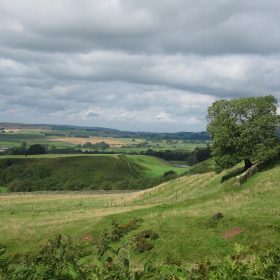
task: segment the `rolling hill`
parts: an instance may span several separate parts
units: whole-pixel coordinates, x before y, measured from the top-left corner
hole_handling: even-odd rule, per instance
[[[274,167],[258,173],[243,185],[239,187],[234,177],[221,184],[221,178],[225,173],[217,175],[211,172],[203,174],[188,175],[165,183],[151,189],[131,193],[85,194],[68,193],[64,194],[45,194],[0,196],[1,223],[0,228],[0,244],[5,244],[8,254],[20,253],[35,253],[49,239],[60,233],[72,236],[76,243],[81,241],[85,235],[91,240],[87,246],[92,246],[93,253],[103,230],[111,225],[112,221],[118,221],[124,224],[132,219],[144,219],[140,228],[128,234],[121,241],[116,242],[115,246],[123,245],[130,240],[141,230],[152,230],[160,236],[154,243],[154,248],[148,253],[131,253],[131,262],[133,267],[139,267],[143,258],[157,263],[165,262],[167,258],[180,261],[185,265],[189,265],[195,262],[207,259],[218,260],[234,252],[237,243],[248,251],[259,252],[274,247],[280,246],[280,215],[279,210],[280,188],[279,183],[280,165],[276,163]]]
[[[187,168],[179,168],[165,161],[149,156],[134,156],[114,155],[43,155],[39,156],[16,156],[0,157],[0,186],[5,187],[11,191],[43,191],[66,190],[99,190],[120,189],[124,190],[129,189],[140,189],[148,187],[158,181],[153,181],[159,178],[167,171],[173,170],[179,174],[187,171]]]

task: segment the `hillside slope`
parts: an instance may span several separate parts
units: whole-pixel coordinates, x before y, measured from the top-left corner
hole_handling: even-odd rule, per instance
[[[133,218],[143,218],[144,221],[139,229],[128,234],[119,244],[123,244],[128,241],[139,231],[146,229],[155,231],[161,237],[154,242],[154,247],[150,253],[131,253],[131,261],[137,267],[142,259],[163,262],[168,258],[181,261],[185,263],[191,263],[204,259],[218,259],[232,253],[237,242],[249,250],[261,251],[265,249],[280,246],[280,214],[279,210],[280,192],[280,165],[274,167],[257,174],[242,186],[238,186],[234,178],[220,184],[221,178],[224,174],[216,175],[212,173],[186,176],[148,190],[131,193],[93,195],[68,193],[64,194],[13,196],[0,197],[0,210],[1,214],[0,227],[0,244],[7,246],[9,253],[36,252],[40,244],[45,244],[46,240],[53,237],[58,233],[69,235],[79,242],[86,236],[93,240],[93,244],[99,240],[101,232],[110,226],[114,220],[124,223]],[[217,221],[211,217],[219,212],[225,217]]]
[[[165,172],[171,169],[180,173],[185,172],[187,168],[177,168],[166,162],[156,158],[147,156],[129,156],[128,158],[122,155],[77,155],[75,156],[43,155],[41,156],[30,156],[26,157],[22,156],[0,157],[0,186],[4,186],[11,191],[30,191],[53,190],[80,190],[89,189],[93,190],[104,189],[138,189],[150,186],[149,179],[158,178],[162,176]]]

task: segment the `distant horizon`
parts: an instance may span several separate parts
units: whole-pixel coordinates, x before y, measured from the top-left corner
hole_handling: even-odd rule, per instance
[[[103,129],[114,130],[123,132],[142,133],[154,133],[158,134],[165,133],[169,134],[176,133],[200,133],[207,132],[207,129],[203,130],[193,131],[154,131],[134,130],[128,130],[115,128],[111,127],[94,126],[82,125],[68,124],[56,123],[58,124],[52,123],[41,123],[21,122],[11,122],[1,121],[0,123],[0,127],[1,129],[1,125],[5,124],[12,125],[26,125],[33,126],[31,125],[37,126],[41,126],[39,125],[46,126],[62,126],[83,128],[87,128],[94,129],[94,128],[99,129]]]

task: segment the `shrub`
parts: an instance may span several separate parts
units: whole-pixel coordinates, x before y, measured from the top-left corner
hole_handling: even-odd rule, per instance
[[[34,186],[34,181],[27,179],[19,180],[21,179],[16,179],[12,181],[7,185],[9,192],[29,192],[33,191],[36,187],[36,183]]]
[[[168,170],[170,171],[166,171],[163,176],[163,178],[166,178],[164,179],[168,178],[169,179],[177,177],[177,173],[173,170]]]
[[[112,234],[111,239],[112,237],[112,241],[118,241],[125,235],[129,232],[136,229],[140,226],[143,221],[142,219],[135,219],[135,218],[131,220],[126,224],[121,225],[116,221],[115,221],[111,224],[113,225]]]
[[[158,238],[159,238],[159,235],[151,230],[144,230],[137,234],[133,239],[133,244],[135,251],[141,253],[150,251],[153,247],[153,245],[149,242]]]
[[[31,155],[44,154],[46,154],[46,150],[45,147],[39,144],[36,144],[32,145],[28,148],[27,153]]]
[[[153,245],[146,239],[143,237],[139,236],[135,238],[134,239],[134,247],[135,251],[141,253],[150,251],[153,247]]]
[[[141,232],[137,235],[137,237],[142,238],[148,239],[150,240],[154,240],[160,237],[159,236],[156,232],[155,232],[151,230],[145,230]]]

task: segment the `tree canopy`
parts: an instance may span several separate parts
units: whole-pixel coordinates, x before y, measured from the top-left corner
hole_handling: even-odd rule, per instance
[[[28,154],[32,155],[45,154],[46,154],[46,150],[42,145],[38,144],[33,144],[35,145],[31,145],[28,149]]]
[[[277,128],[279,121],[277,114],[277,99],[272,96],[244,98],[229,100],[220,100],[215,102],[208,109],[208,131],[213,140],[213,154],[215,159],[217,172],[230,167],[244,160],[246,169],[250,167],[253,161],[262,161],[275,156],[278,152],[279,143],[277,135]]]

